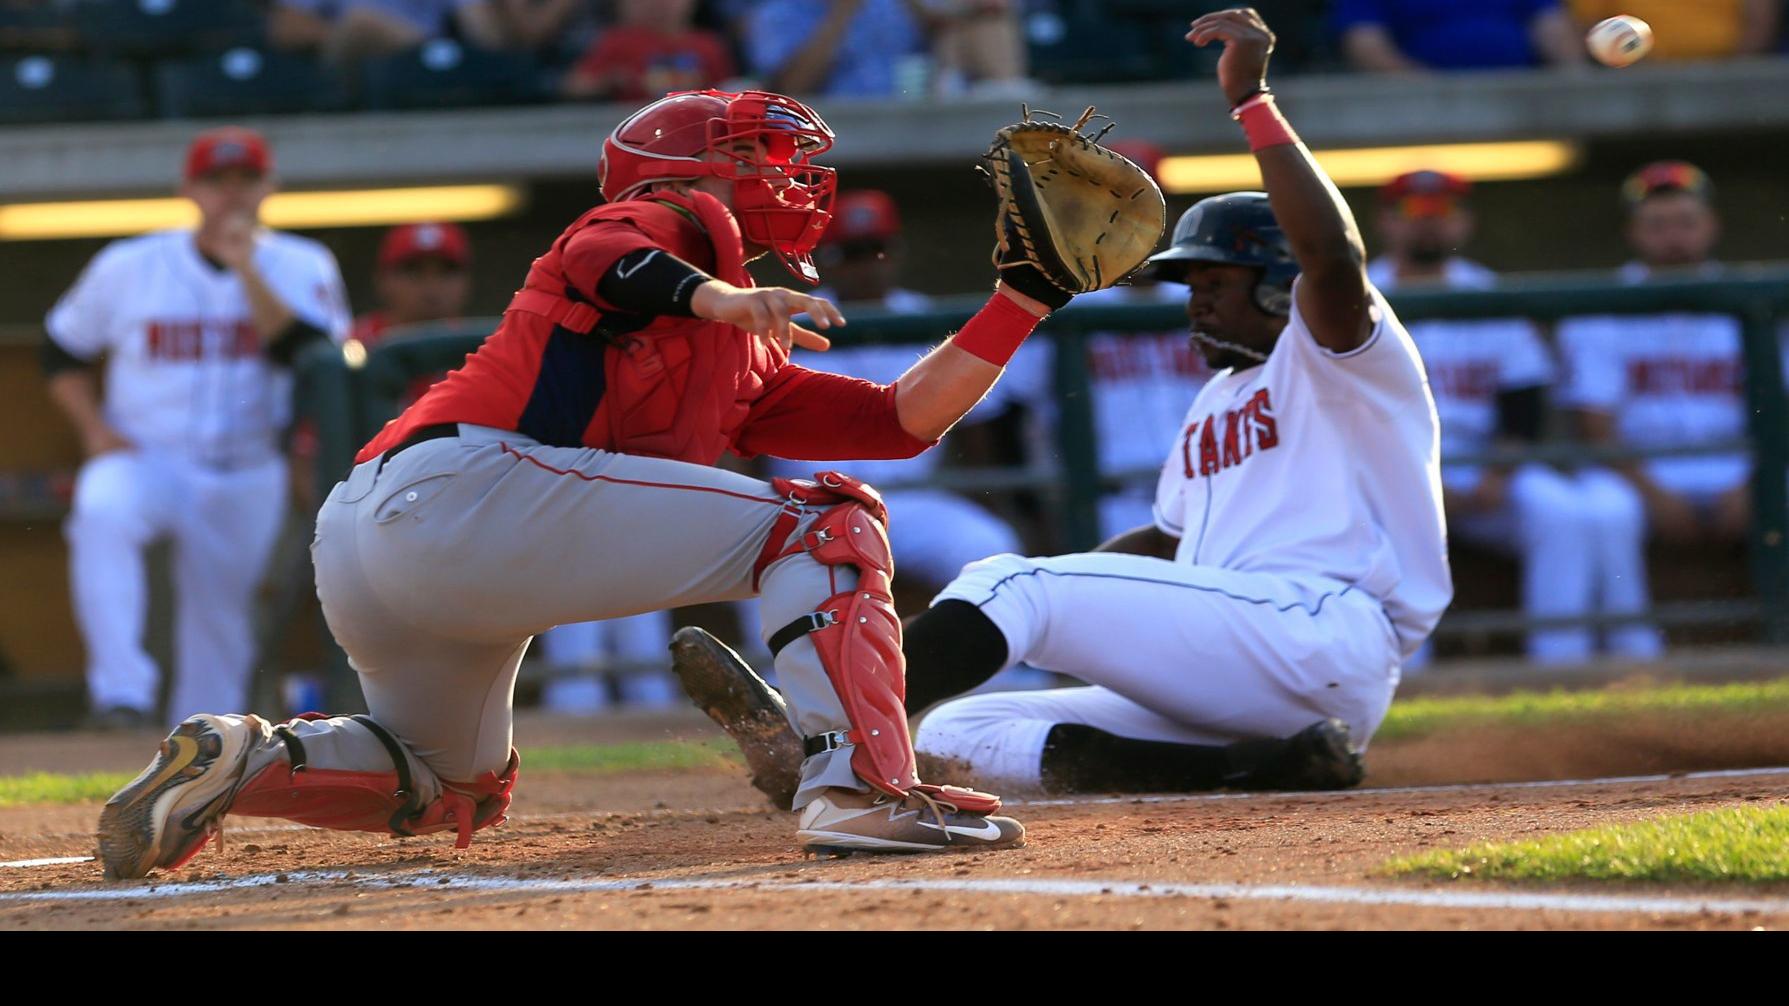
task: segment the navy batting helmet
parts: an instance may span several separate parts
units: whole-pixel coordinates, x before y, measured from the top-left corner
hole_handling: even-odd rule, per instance
[[[1292,282],[1299,270],[1287,239],[1272,212],[1267,195],[1261,192],[1237,192],[1206,198],[1193,205],[1177,220],[1168,249],[1149,258],[1161,278],[1184,283],[1187,262],[1204,262],[1249,266],[1262,270],[1253,295],[1255,305],[1268,314],[1289,315]]]

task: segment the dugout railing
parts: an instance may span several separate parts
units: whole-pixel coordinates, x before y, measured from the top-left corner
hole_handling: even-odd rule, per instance
[[[1537,461],[1566,465],[1744,449],[1754,458],[1754,521],[1749,548],[1753,596],[1657,605],[1641,615],[1540,621],[1513,610],[1452,610],[1436,632],[1441,635],[1518,632],[1533,628],[1643,620],[1669,626],[1742,622],[1759,624],[1761,638],[1772,643],[1789,643],[1789,502],[1789,424],[1779,332],[1789,314],[1789,267],[1750,267],[1729,269],[1717,279],[1664,280],[1636,286],[1615,281],[1607,273],[1531,275],[1491,290],[1401,292],[1388,297],[1402,320],[1526,318],[1547,324],[1574,315],[1643,315],[1690,312],[1734,315],[1743,328],[1749,431],[1742,440],[1682,447],[1597,448],[1567,441],[1468,457],[1446,457],[1445,462],[1478,463]],[[1102,490],[1086,360],[1086,342],[1093,332],[1156,332],[1184,327],[1184,314],[1177,304],[1070,307],[1049,318],[1036,336],[1054,341],[1054,453],[1025,467],[945,469],[926,484],[968,492],[1030,491],[1046,500],[1057,524],[1057,540],[1069,550],[1090,548],[1098,542],[1097,506]],[[320,439],[319,485],[330,486],[346,472],[358,447],[397,412],[400,400],[418,377],[454,368],[492,330],[496,319],[473,319],[452,324],[416,327],[367,351],[319,347],[299,363],[298,412],[314,421]],[[936,311],[905,315],[853,310],[848,328],[833,335],[842,342],[924,345],[961,325],[983,299],[968,296],[941,302]]]

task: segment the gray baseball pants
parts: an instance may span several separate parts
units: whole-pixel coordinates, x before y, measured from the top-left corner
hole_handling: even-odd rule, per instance
[[[706,466],[588,449],[545,446],[512,432],[461,424],[460,435],[414,444],[384,463],[377,459],[358,465],[322,505],[312,548],[323,614],[361,679],[371,717],[402,740],[420,765],[418,788],[432,799],[440,779],[462,781],[505,769],[511,747],[513,686],[531,637],[556,625],[625,616],[674,606],[760,597],[762,625],[772,632],[857,583],[854,568],[821,565],[802,551],[767,566],[754,590],[753,568],[777,519],[788,508],[801,513],[794,535],[804,533],[821,511],[803,511],[760,480]],[[805,736],[849,728],[848,720],[810,642],[804,637],[782,649],[775,666],[796,727]],[[389,760],[353,720],[338,718],[305,725],[303,743],[313,767],[388,772]],[[850,767],[850,747],[808,758],[797,808],[829,786],[866,790]]]

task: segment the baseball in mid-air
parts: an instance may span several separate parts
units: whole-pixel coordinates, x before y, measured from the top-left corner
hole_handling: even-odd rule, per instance
[[[1610,67],[1623,67],[1633,64],[1647,55],[1653,44],[1653,32],[1647,22],[1630,15],[1619,15],[1599,22],[1590,29],[1586,37],[1587,49],[1596,60]]]

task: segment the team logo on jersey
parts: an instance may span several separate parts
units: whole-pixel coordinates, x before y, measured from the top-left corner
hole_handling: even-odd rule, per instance
[[[1627,364],[1629,393],[1640,395],[1709,394],[1738,393],[1743,387],[1742,369],[1738,360],[1733,358],[1704,359],[1669,356],[1630,359]]]
[[[146,326],[146,352],[149,359],[160,361],[194,361],[207,358],[243,358],[258,355],[261,348],[260,339],[252,323],[247,320],[223,321],[189,320],[160,320],[148,322]]]
[[[1484,361],[1471,361],[1460,363],[1424,362],[1431,386],[1442,397],[1467,400],[1490,400],[1498,391],[1499,363]]]
[[[1185,477],[1209,476],[1243,462],[1257,452],[1277,447],[1280,441],[1268,388],[1261,388],[1239,409],[1213,414],[1188,426],[1181,438]]]

